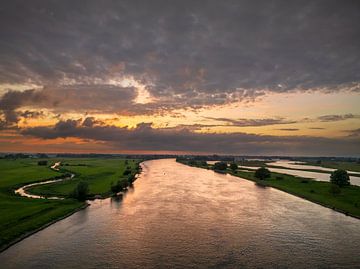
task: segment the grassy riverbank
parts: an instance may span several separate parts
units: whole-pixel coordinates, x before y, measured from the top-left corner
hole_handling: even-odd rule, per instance
[[[85,206],[87,204],[71,199],[57,200],[35,199],[23,197],[14,194],[14,190],[29,183],[42,181],[63,175],[62,173],[51,170],[48,166],[40,166],[36,164],[38,160],[30,159],[22,159],[10,160],[0,159],[0,252],[10,244],[49,224],[61,219]],[[128,178],[122,174],[127,167],[130,167],[133,174],[137,172],[139,161],[135,160],[111,159],[98,159],[49,159],[49,165],[60,160],[64,164],[68,164],[61,167],[62,172],[70,171],[76,174],[74,180],[61,183],[48,184],[31,189],[31,192],[42,195],[57,196],[57,195],[67,197],[80,180],[86,180],[89,184],[91,195],[101,194],[104,198],[110,194],[110,182],[117,180],[125,180]]]
[[[305,165],[312,165],[319,166],[327,168],[340,169],[358,172],[360,172],[360,163],[355,162],[335,161],[321,161],[321,163],[310,162],[306,162]]]
[[[275,188],[300,197],[338,211],[355,217],[360,218],[360,187],[351,185],[341,188],[341,193],[335,195],[330,192],[331,183],[319,181],[272,172],[271,174],[271,178],[261,181],[256,180],[254,176],[254,171],[241,171],[239,170],[235,172],[228,169],[225,172],[241,178],[251,180],[263,186],[267,186]],[[181,163],[197,167],[211,169],[211,166],[206,166],[202,163],[198,162],[191,162],[182,160]]]
[[[80,180],[88,182],[89,188],[89,196],[100,195],[104,197],[110,196],[110,186],[112,182],[116,182],[118,180],[127,180],[127,175],[122,175],[127,168],[131,171],[131,174],[137,174],[137,168],[139,165],[139,160],[109,159],[66,159],[62,161],[61,170],[71,172],[75,174],[75,178],[73,180],[33,187],[29,189],[31,193],[48,196],[54,196],[68,197],[72,190],[73,190]]]
[[[0,169],[1,173],[0,182],[0,250],[14,240],[44,225],[76,210],[85,204],[72,200],[67,200],[61,201],[37,199],[32,199],[18,196],[14,194],[14,190],[19,187],[26,184],[51,178],[62,174],[51,170],[45,166],[38,166],[36,161],[25,159],[19,159],[17,160],[0,160]]]

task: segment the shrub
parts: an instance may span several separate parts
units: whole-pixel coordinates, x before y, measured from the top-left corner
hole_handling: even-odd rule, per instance
[[[340,187],[350,185],[350,179],[348,174],[346,170],[343,170],[339,169],[334,171],[333,171],[330,176],[330,182],[339,186]]]
[[[73,191],[71,196],[76,199],[80,201],[82,201],[86,200],[87,196],[89,192],[89,190],[88,183],[84,181],[80,181]]]
[[[122,188],[122,183],[119,179],[115,184],[111,183],[111,188],[110,186],[111,192],[112,192],[116,194],[117,193],[121,191],[122,191],[123,187]]]
[[[232,171],[236,171],[238,169],[238,165],[234,162],[230,164],[230,168]]]
[[[127,169],[123,172],[124,177],[125,176],[126,176],[130,174],[131,174],[131,170]]]
[[[115,184],[111,183],[110,190],[111,188],[111,192],[115,193],[113,194],[119,193],[119,192],[124,190],[128,185],[128,182],[124,180],[118,180]]]
[[[227,168],[227,163],[225,162],[216,162],[214,165],[214,170],[226,170]]]
[[[262,180],[265,180],[266,178],[270,178],[271,174],[269,170],[267,168],[263,167],[260,168],[255,171],[255,178]]]
[[[135,175],[131,174],[129,175],[127,180],[129,184],[132,184],[133,183],[135,179]]]
[[[40,166],[46,166],[48,163],[48,161],[44,160],[40,161],[39,160],[37,164]]]

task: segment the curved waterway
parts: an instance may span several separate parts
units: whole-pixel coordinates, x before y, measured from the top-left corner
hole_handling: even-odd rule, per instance
[[[50,184],[66,180],[70,180],[71,179],[75,176],[74,174],[70,174],[70,176],[68,177],[61,178],[38,182],[25,185],[15,190],[15,193],[25,197],[37,199],[42,199],[59,200],[63,200],[64,198],[54,196],[52,197],[38,195],[27,192],[29,188],[41,185]],[[57,162],[50,168],[56,171],[60,171],[58,167],[61,165],[61,162]]]
[[[68,217],[29,237],[6,250],[0,254],[1,268],[359,268],[360,260],[360,221],[342,214],[272,188],[257,187],[253,182],[238,178],[180,164],[171,159],[149,161],[142,163],[143,171],[135,182],[134,187],[127,192],[122,200],[110,199],[94,201],[91,206]]]

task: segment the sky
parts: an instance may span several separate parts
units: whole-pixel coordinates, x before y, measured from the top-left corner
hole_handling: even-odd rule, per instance
[[[0,7],[0,152],[143,153],[327,156],[360,156],[360,1],[242,1],[238,0],[214,1],[164,1],[106,1],[69,1],[35,0],[31,1],[3,0]]]

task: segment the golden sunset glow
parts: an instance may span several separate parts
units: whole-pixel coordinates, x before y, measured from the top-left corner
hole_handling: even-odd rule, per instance
[[[186,152],[232,154],[268,154],[292,148],[287,154],[329,154],[329,145],[334,145],[333,154],[351,156],[359,154],[360,104],[359,49],[354,37],[358,36],[357,29],[341,16],[337,19],[333,30],[326,29],[305,12],[299,11],[299,17],[289,16],[289,26],[279,22],[275,14],[257,18],[254,30],[246,22],[254,19],[246,12],[240,16],[224,12],[219,21],[210,19],[210,11],[195,8],[181,19],[160,15],[153,17],[153,7],[144,10],[143,17],[120,22],[116,13],[105,13],[102,19],[78,14],[76,18],[83,18],[89,28],[84,30],[83,25],[71,17],[62,25],[56,20],[48,25],[46,12],[39,16],[30,12],[25,17],[30,23],[3,22],[10,46],[0,47],[0,71],[0,126],[2,151],[43,151],[144,152]],[[40,32],[33,20],[44,27]],[[334,32],[341,33],[341,38],[333,36]],[[53,38],[43,33],[54,33]],[[21,40],[26,32],[26,42]],[[66,40],[62,44],[54,40]],[[39,44],[47,44],[43,49]]]

